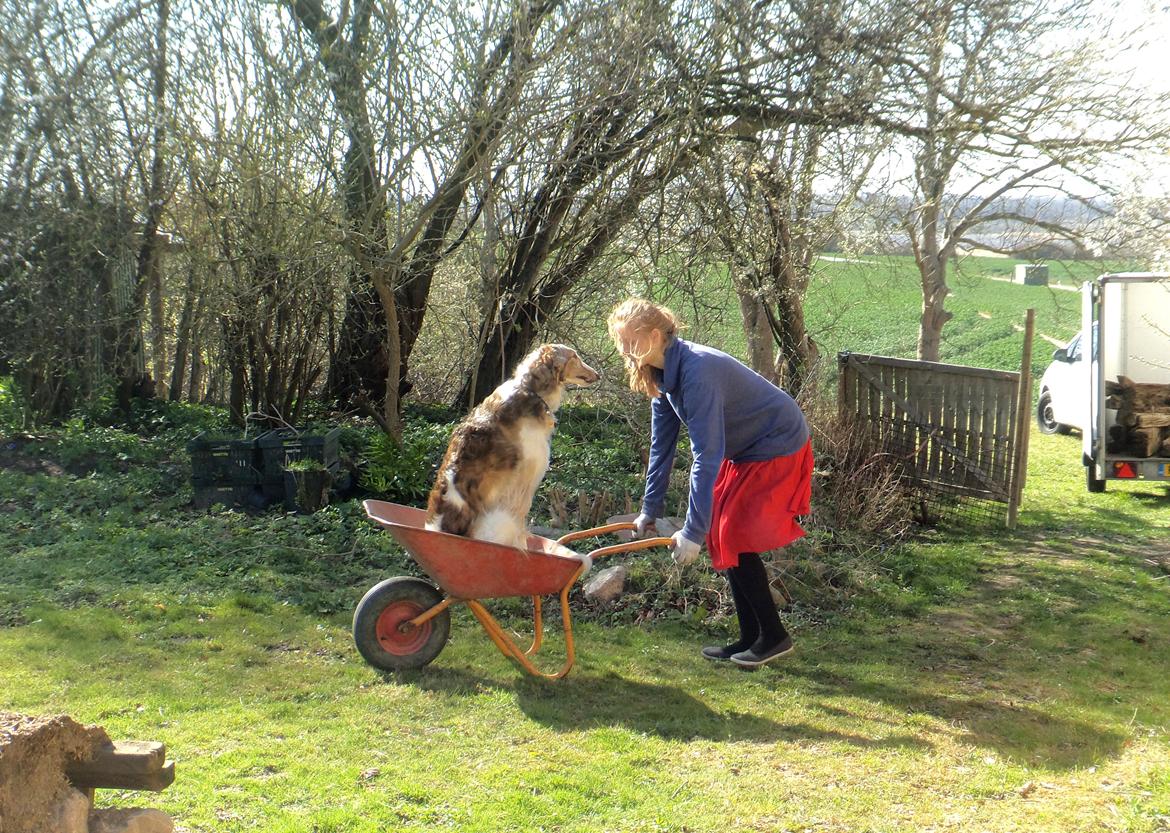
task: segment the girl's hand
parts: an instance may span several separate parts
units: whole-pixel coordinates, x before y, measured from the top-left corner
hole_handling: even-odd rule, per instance
[[[644,513],[638,515],[634,521],[636,537],[641,538],[645,538],[651,531],[656,532],[656,520],[652,517]]]
[[[693,542],[688,538],[684,536],[680,530],[672,535],[672,555],[674,562],[681,567],[685,567],[693,562],[698,558],[701,548],[701,544]]]

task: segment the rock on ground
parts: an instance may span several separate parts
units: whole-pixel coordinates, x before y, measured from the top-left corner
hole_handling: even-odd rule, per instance
[[[4,833],[46,833],[57,822],[58,804],[72,790],[64,774],[68,763],[87,759],[96,745],[109,742],[108,735],[98,727],[86,727],[64,715],[37,717],[0,711],[0,830]]]
[[[48,829],[56,833],[88,833],[88,819],[91,807],[90,800],[87,795],[74,788],[68,788],[58,802],[55,812],[55,821]]]
[[[627,569],[621,565],[617,565],[598,572],[585,586],[583,590],[585,597],[600,602],[611,602],[622,594],[627,573]]]
[[[166,814],[156,809],[127,808],[129,809],[104,809],[92,811],[89,818],[89,833],[173,833],[174,827],[173,820]]]

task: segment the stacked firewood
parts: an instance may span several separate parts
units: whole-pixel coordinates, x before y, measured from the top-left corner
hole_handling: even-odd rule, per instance
[[[1128,454],[1135,457],[1170,457],[1170,384],[1136,383],[1124,376],[1119,376],[1117,382],[1106,382],[1106,407],[1117,411],[1116,424],[1110,428],[1109,444],[1111,452]]]

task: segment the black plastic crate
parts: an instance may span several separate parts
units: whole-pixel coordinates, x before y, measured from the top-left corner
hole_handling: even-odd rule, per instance
[[[258,485],[195,485],[193,501],[197,509],[206,509],[217,503],[228,505],[236,505],[254,508],[264,508],[269,502],[264,497]]]
[[[256,441],[261,461],[260,467],[261,475],[260,483],[263,494],[268,500],[283,500],[285,496],[284,469],[289,463],[302,459],[316,460],[336,476],[340,467],[339,448],[340,428],[335,428],[323,434],[315,434],[293,429],[276,429],[262,434]]]
[[[195,436],[186,446],[191,455],[192,473],[192,482],[195,487],[254,487],[261,482],[261,459],[255,439],[223,438],[210,436],[205,432]]]
[[[261,488],[261,459],[255,438],[247,439],[213,436],[204,431],[186,444],[191,457],[195,506],[202,509],[217,503],[228,505],[235,504],[251,507],[262,507],[264,503]]]

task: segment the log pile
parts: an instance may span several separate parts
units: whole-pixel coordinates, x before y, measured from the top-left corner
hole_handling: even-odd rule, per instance
[[[1117,411],[1116,424],[1110,428],[1108,451],[1142,458],[1157,457],[1170,457],[1170,384],[1136,383],[1127,377],[1119,376],[1117,382],[1106,382],[1106,407]]]
[[[166,759],[166,748],[158,742],[112,741],[101,727],[83,725],[64,715],[37,717],[0,711],[0,833],[171,833],[175,825],[168,815],[153,809],[94,808],[92,795],[95,788],[160,791],[174,781],[174,764]]]

